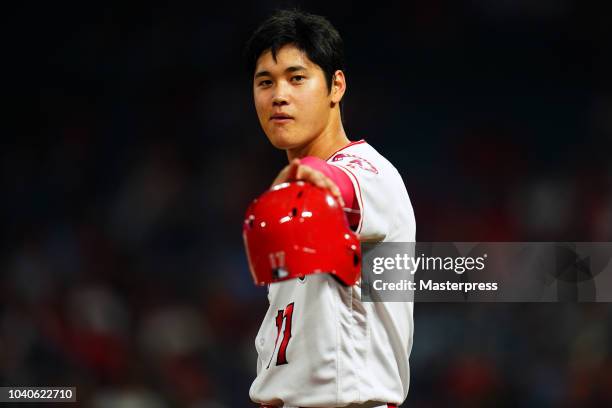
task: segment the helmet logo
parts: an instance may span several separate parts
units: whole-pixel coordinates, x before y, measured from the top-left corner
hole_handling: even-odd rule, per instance
[[[269,257],[270,265],[272,269],[284,268],[285,266],[285,251],[279,251],[275,252],[269,253]]]

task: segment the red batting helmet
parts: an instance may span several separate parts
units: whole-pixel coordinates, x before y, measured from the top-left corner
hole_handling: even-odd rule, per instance
[[[262,285],[318,273],[328,273],[333,275],[346,285],[353,285],[360,277],[361,251],[358,237],[350,228],[345,214],[339,203],[328,191],[302,181],[279,184],[267,191],[252,202],[247,211],[243,228],[243,236],[251,273],[256,284]]]

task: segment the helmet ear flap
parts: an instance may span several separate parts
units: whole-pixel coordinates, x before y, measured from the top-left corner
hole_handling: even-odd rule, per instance
[[[359,267],[361,260],[359,247],[357,247],[353,244],[348,247],[349,255],[353,257],[352,258],[353,267],[358,268],[360,274],[361,270]],[[348,284],[344,282],[336,275],[332,274],[333,278],[339,283],[343,286],[349,286]],[[358,277],[354,280],[358,281],[360,277]]]
[[[362,254],[360,244],[358,241],[356,244],[351,246],[351,248],[353,251],[353,265],[356,270],[357,276],[355,277],[355,281],[356,281],[360,280],[361,270]]]

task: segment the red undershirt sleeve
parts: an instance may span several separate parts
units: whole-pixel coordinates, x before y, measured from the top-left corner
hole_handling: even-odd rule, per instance
[[[348,176],[340,169],[327,163],[327,162],[319,158],[312,156],[308,156],[300,159],[300,163],[308,166],[322,173],[333,181],[338,186],[345,204],[345,207],[353,210],[359,210],[358,200],[356,199],[354,187]],[[358,212],[348,214],[348,218],[350,226],[356,226],[359,222],[359,215]]]

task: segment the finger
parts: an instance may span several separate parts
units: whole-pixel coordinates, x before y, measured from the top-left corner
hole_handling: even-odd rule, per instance
[[[301,166],[300,165],[300,160],[296,158],[291,161],[288,167],[289,167],[287,176],[287,180],[295,180],[299,179],[297,175]]]
[[[272,183],[271,187],[273,187],[286,181],[288,173],[289,173],[290,165],[286,165],[279,173],[275,179]]]
[[[321,187],[329,190],[332,194],[340,203],[343,208],[344,206],[344,201],[340,190],[333,180],[318,171],[317,177],[321,184]]]
[[[345,205],[340,189],[332,182],[332,186],[331,190],[333,194],[338,200],[340,203],[341,207],[344,207]]]
[[[330,178],[326,176],[322,173],[314,169],[309,166],[304,165],[300,165],[296,172],[296,178],[300,180],[304,180],[309,182],[323,189],[326,189],[330,191],[334,197],[336,197],[340,203],[343,208],[344,206],[344,201],[341,192],[337,186]]]
[[[301,165],[297,168],[296,175],[296,179],[301,180],[307,181],[320,187],[324,187],[320,184],[320,180],[318,176],[320,173],[309,166],[305,165]]]
[[[272,187],[285,182],[296,179],[295,174],[299,165],[299,159],[294,159],[291,163],[284,167],[273,182]]]

